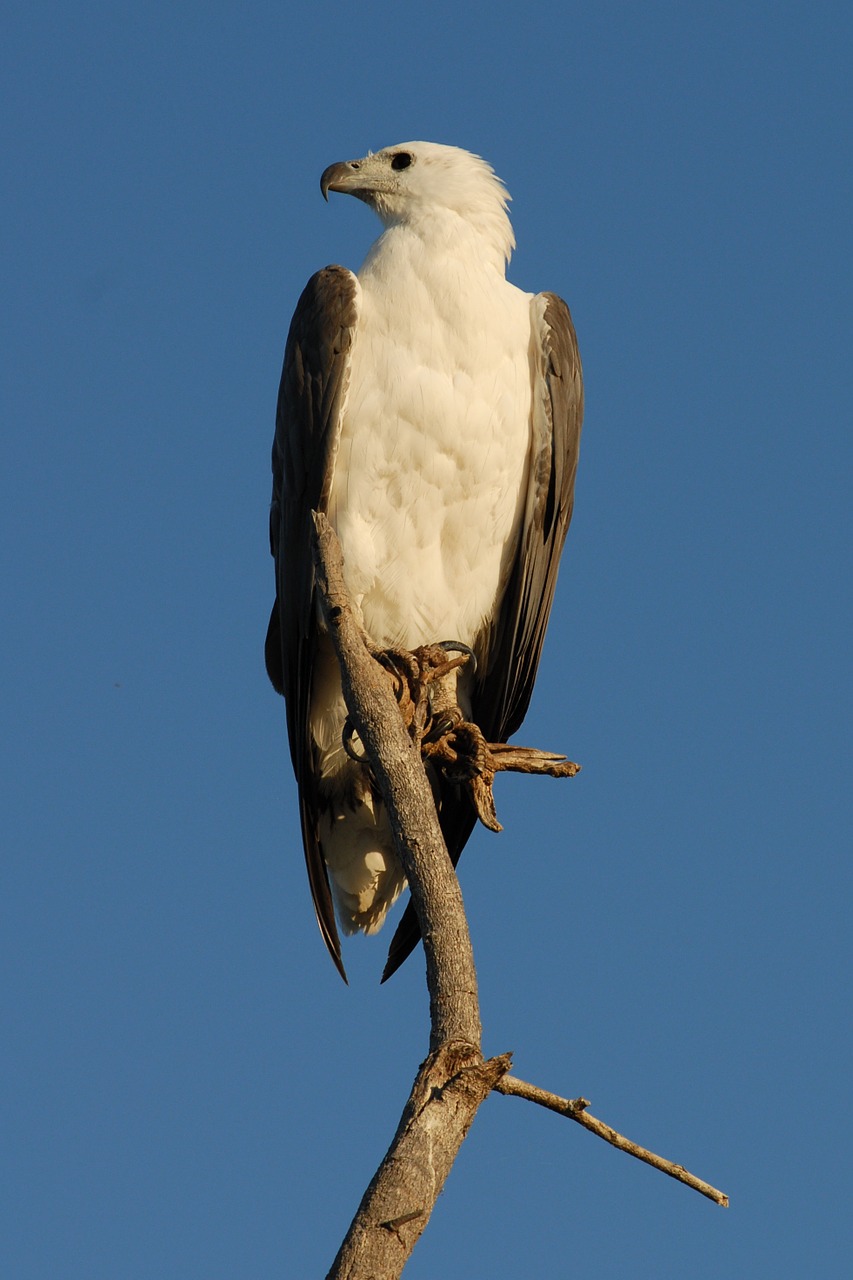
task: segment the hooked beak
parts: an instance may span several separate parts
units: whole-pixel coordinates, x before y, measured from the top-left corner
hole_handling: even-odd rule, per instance
[[[361,161],[337,162],[327,167],[321,176],[320,187],[323,198],[328,202],[328,192],[330,191],[355,194],[364,183],[360,180]]]

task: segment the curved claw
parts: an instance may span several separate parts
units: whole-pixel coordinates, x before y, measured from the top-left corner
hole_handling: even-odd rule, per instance
[[[423,740],[427,742],[436,742],[452,732],[461,721],[461,713],[458,708],[447,710],[437,718],[432,720]]]
[[[348,716],[342,729],[342,745],[345,752],[350,759],[357,763],[363,763],[366,759],[366,753],[357,754],[352,744],[353,738],[357,736],[351,720]]]
[[[396,682],[393,690],[397,703],[401,702],[406,682],[406,677],[395,659],[395,655],[389,650],[382,653],[380,659],[382,664],[389,673],[394,677]]]
[[[466,655],[469,659],[468,670],[472,676],[476,675],[477,667],[477,661],[475,653],[471,647],[459,641],[443,641],[438,644],[439,647],[447,652],[455,652]]]

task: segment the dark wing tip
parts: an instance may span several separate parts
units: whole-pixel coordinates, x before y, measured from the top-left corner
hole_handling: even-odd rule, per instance
[[[458,865],[461,854],[476,824],[476,817],[468,796],[455,784],[442,783],[440,787],[441,797],[439,808],[439,819],[446,846],[454,868]],[[421,929],[414,906],[410,899],[401,918],[391,941],[386,962],[380,982],[385,983],[402,965],[416,948],[421,939]]]
[[[348,985],[348,979],[342,959],[341,946],[334,920],[333,909],[330,903],[322,893],[314,893],[314,903],[317,921],[324,942],[331,958],[341,978]],[[314,877],[309,866],[309,877],[313,893],[315,886]],[[326,894],[328,894],[328,884],[325,874],[325,865],[322,870],[326,884]]]
[[[340,940],[337,930],[325,863],[318,847],[309,835],[306,839],[306,859],[309,878],[318,926],[329,954],[337,970],[344,982],[348,985],[348,978],[343,964]],[[303,806],[303,814],[307,815]]]
[[[391,941],[386,961],[379,984],[384,984],[402,965],[416,947],[421,937],[420,928],[414,908],[410,901],[406,908]]]
[[[347,974],[340,955],[330,951],[334,963],[337,970],[345,985],[349,986]]]

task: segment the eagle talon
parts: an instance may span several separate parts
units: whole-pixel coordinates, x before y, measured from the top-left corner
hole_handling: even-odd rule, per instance
[[[457,707],[449,711],[445,709],[439,718],[433,719],[424,738],[424,742],[436,742],[444,738],[452,732],[461,721],[462,715]]]
[[[348,716],[342,729],[342,745],[345,752],[350,759],[357,763],[363,763],[368,759],[365,751],[361,755],[357,754],[352,744],[352,740],[357,736],[355,729],[350,718]]]
[[[459,641],[443,641],[438,643],[438,647],[447,652],[463,654],[467,656],[468,660],[467,668],[471,676],[476,675],[477,669],[477,661],[475,653],[471,647]]]
[[[397,701],[402,702],[405,696],[411,697],[411,687],[418,677],[418,665],[414,655],[406,651],[389,648],[375,652],[374,657],[391,677],[394,683],[394,694]]]

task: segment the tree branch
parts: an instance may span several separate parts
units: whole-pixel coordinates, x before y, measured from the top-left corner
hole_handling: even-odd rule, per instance
[[[479,1053],[481,1028],[473,954],[459,885],[442,836],[431,788],[420,754],[401,720],[388,676],[370,654],[363,631],[354,619],[344,581],[342,555],[336,535],[325,515],[316,514],[315,573],[324,618],[340,664],[343,692],[349,715],[374,768],[375,777],[386,806],[400,862],[406,874],[421,928],[426,956],[431,1018],[431,1051],[453,1041],[463,1042]]]
[[[422,932],[430,1000],[430,1053],[419,1070],[391,1145],[365,1194],[326,1280],[397,1280],[423,1230],[479,1106],[492,1090],[532,1100],[572,1119],[611,1143],[726,1206],[729,1198],[678,1166],[634,1144],[587,1113],[585,1099],[567,1100],[509,1076],[511,1054],[484,1061],[481,1049],[481,1025],[473,954],[460,889],[444,842],[420,747],[404,721],[394,692],[395,676],[373,658],[369,641],[354,618],[344,580],[340,544],[326,516],[315,513],[314,564],[320,606],[340,666],[343,692],[351,724],[364,746],[389,817],[396,851],[407,878]],[[488,790],[495,772],[508,768],[570,776],[578,767],[550,753],[490,745]]]
[[[327,1280],[356,1280],[361,1277],[390,1280],[398,1276],[425,1226],[478,1107],[510,1066],[509,1055],[487,1061],[482,1058],[480,1013],[473,954],[459,886],[441,834],[431,789],[419,751],[401,719],[388,675],[372,658],[351,609],[343,578],[340,546],[327,518],[315,513],[315,572],[324,618],[340,664],[344,696],[352,723],[369,757],[389,815],[398,856],[406,874],[421,927],[426,956],[431,1018],[430,1054],[421,1067],[390,1148],[366,1192]]]
[[[683,1167],[642,1147],[620,1134],[607,1124],[591,1115],[587,1110],[589,1104],[585,1098],[567,1099],[505,1073],[493,1088],[504,1095],[521,1097],[570,1118],[615,1147],[629,1154],[690,1187],[723,1207],[729,1207],[729,1196],[692,1174]]]

